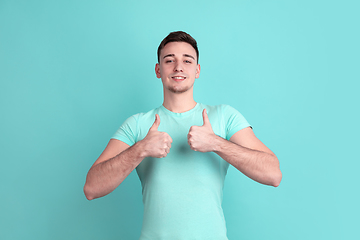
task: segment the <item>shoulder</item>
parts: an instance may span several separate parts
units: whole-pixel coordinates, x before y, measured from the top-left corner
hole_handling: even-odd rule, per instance
[[[212,118],[217,119],[223,123],[227,123],[228,121],[236,116],[242,116],[239,111],[229,105],[225,104],[213,105],[200,104],[202,109],[206,108],[208,115],[210,119]]]
[[[145,123],[149,122],[154,121],[155,117],[156,109],[153,109],[149,111],[144,113],[144,112],[137,113],[128,117],[125,121],[124,120],[120,126],[120,129],[129,129],[127,130],[133,129],[130,131],[137,131],[139,127],[140,127]]]
[[[152,125],[155,120],[155,114],[159,114],[159,108],[155,108],[147,112],[141,112],[133,115],[128,118],[124,123],[124,124],[128,124],[131,125],[132,128],[139,130],[143,128],[147,129]]]
[[[153,109],[147,112],[143,112],[137,113],[129,117],[128,119],[132,119],[130,120],[135,121],[133,120],[137,121],[146,119],[150,117],[153,118],[158,111],[158,108],[154,108],[156,109]]]
[[[221,115],[223,115],[225,113],[236,113],[240,112],[231,106],[226,104],[213,105],[201,104],[202,109],[203,108],[205,108],[209,111],[216,112]]]
[[[156,108],[145,113],[138,113],[131,116],[126,119],[119,128],[113,136],[112,138],[117,139],[129,145],[130,146],[142,138],[144,133],[146,135],[147,131],[153,122],[154,122],[155,118]]]

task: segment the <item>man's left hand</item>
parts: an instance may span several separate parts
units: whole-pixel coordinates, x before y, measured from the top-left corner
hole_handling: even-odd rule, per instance
[[[203,116],[203,125],[201,126],[192,126],[189,131],[188,136],[188,143],[191,149],[195,151],[203,152],[207,152],[214,151],[215,149],[215,140],[217,136],[214,133],[207,114],[206,109],[204,109],[202,114]]]

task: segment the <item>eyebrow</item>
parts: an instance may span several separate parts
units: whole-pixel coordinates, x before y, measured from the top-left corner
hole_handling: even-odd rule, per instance
[[[191,55],[185,54],[182,56],[189,57],[195,60],[195,58]]]
[[[174,54],[168,54],[164,56],[163,59],[167,57],[173,57],[176,55]],[[183,54],[184,57],[188,57],[194,59],[195,61],[195,58],[191,55],[187,54]]]

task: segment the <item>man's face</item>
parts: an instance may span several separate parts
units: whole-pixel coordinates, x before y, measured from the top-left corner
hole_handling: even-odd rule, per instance
[[[200,66],[197,62],[197,58],[195,49],[189,44],[185,42],[170,42],[161,50],[160,59],[155,68],[157,78],[161,78],[163,83],[164,90],[169,91],[173,93],[182,93],[192,89],[195,79],[199,77],[200,71]]]

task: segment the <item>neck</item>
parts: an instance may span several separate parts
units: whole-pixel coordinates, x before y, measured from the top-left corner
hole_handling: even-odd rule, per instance
[[[164,99],[163,106],[167,109],[171,111],[176,113],[180,113],[185,112],[190,110],[196,106],[196,103],[193,98],[193,92],[191,88],[190,90],[183,93],[173,93],[168,91],[164,91]]]

